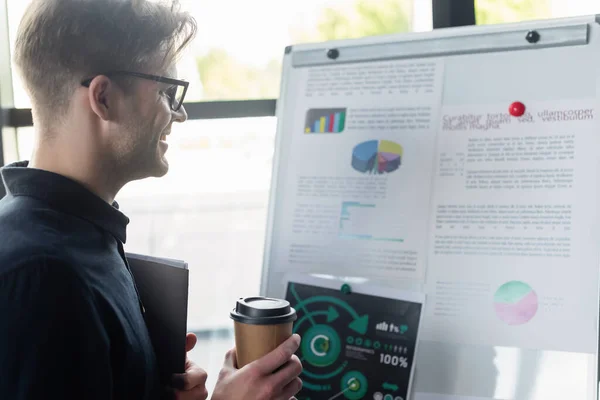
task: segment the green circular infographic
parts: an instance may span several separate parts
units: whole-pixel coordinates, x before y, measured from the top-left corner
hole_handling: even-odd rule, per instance
[[[379,400],[407,398],[421,312],[421,304],[402,300],[361,293],[355,288],[342,285],[336,289],[295,282],[290,282],[285,298],[299,314],[291,330],[301,336],[301,344],[296,353],[303,365],[301,376],[303,387],[295,397],[299,400]]]
[[[341,382],[341,386],[340,390],[348,400],[357,400],[362,399],[366,395],[368,388],[368,383],[366,377],[361,373],[357,371],[349,371],[342,377]]]
[[[305,361],[313,366],[320,367],[325,367],[331,365],[338,360],[341,350],[341,344],[339,336],[334,329],[326,325],[315,325],[308,329],[304,335],[301,346],[302,354]]]

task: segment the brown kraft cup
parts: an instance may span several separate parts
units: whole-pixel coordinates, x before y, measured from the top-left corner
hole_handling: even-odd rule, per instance
[[[235,309],[231,311],[230,316],[234,321],[234,326],[237,364],[237,368],[241,368],[250,363],[264,356],[276,348],[292,335],[293,322],[297,319],[296,311],[290,306],[289,302],[285,300],[263,297],[248,297],[238,299]]]

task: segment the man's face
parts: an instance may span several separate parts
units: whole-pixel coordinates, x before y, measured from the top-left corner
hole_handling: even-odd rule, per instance
[[[123,119],[125,123],[119,127],[117,134],[117,161],[120,169],[127,181],[149,177],[161,177],[167,173],[169,166],[166,156],[168,147],[167,140],[174,122],[183,122],[188,118],[183,106],[176,112],[172,110],[170,100],[166,93],[172,85],[161,83],[135,77],[133,88],[125,103],[126,114]],[[172,67],[164,71],[150,73],[177,79],[176,68]]]

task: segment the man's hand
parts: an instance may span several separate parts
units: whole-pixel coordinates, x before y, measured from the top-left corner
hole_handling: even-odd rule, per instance
[[[300,391],[303,383],[298,376],[303,372],[300,360],[294,354],[300,344],[300,339],[299,335],[294,335],[276,349],[262,358],[251,363],[240,369],[236,369],[236,361],[235,350],[230,350],[227,355],[211,400],[288,400]]]
[[[172,385],[175,390],[173,398],[177,400],[207,400],[208,394],[206,387],[207,373],[188,358],[186,358],[185,374],[174,374],[172,378]],[[192,351],[197,342],[197,337],[192,333],[188,333],[186,337],[186,352]]]

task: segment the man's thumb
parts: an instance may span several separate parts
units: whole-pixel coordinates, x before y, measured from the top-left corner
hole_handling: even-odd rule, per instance
[[[226,354],[224,366],[233,369],[237,369],[237,362],[236,349],[234,348],[230,350],[226,353]]]
[[[188,352],[192,350],[195,346],[197,342],[197,338],[195,334],[191,333],[188,333],[186,336],[186,352]]]

